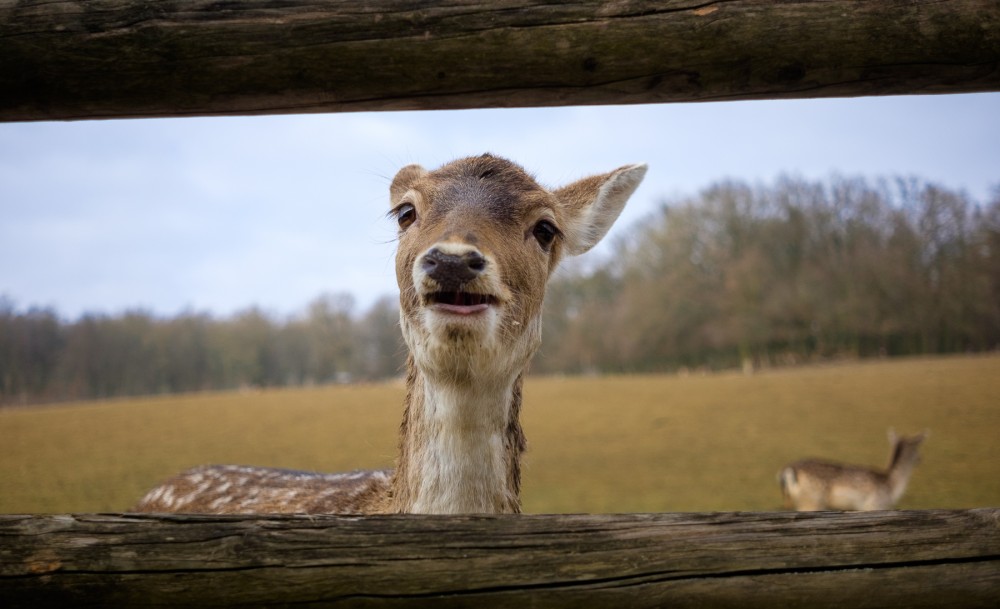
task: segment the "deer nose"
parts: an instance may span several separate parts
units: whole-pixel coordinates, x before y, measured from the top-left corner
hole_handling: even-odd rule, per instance
[[[464,284],[476,278],[487,267],[487,262],[484,256],[476,250],[472,250],[459,254],[452,254],[446,253],[437,248],[433,248],[422,257],[420,262],[422,270],[431,278],[440,284],[442,290],[457,290]]]

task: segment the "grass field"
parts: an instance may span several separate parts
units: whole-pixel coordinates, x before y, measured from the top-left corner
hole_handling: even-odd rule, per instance
[[[525,388],[524,426],[530,442],[523,474],[525,511],[535,513],[768,510],[781,507],[775,475],[783,463],[805,456],[820,456],[882,466],[887,457],[886,429],[891,426],[906,434],[929,428],[931,435],[901,508],[958,508],[1000,505],[1000,356],[988,356],[894,360],[769,371],[752,376],[730,373],[686,377],[662,376],[530,379]],[[180,469],[200,463],[235,463],[333,471],[392,465],[404,387],[394,384],[211,394],[82,403],[0,411],[0,513],[125,511],[148,487]]]

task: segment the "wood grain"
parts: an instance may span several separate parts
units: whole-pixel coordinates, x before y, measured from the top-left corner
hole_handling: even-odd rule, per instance
[[[224,517],[101,515],[0,516],[0,594],[5,607],[70,606],[283,606],[304,603],[320,606],[569,607],[591,606],[648,607],[740,606],[879,607],[988,607],[1000,596],[1000,509],[847,513],[741,513],[464,517]]]
[[[1000,90],[1000,4],[993,0],[778,0],[581,1],[557,3],[523,0],[488,2],[428,2],[396,0],[305,2],[298,0],[161,0],[92,0],[88,1],[0,0],[0,121],[61,119],[639,103],[992,91]]]

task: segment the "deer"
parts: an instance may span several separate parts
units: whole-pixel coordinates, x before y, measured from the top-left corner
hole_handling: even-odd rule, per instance
[[[520,165],[491,154],[458,159],[431,171],[415,164],[401,168],[390,183],[390,217],[399,225],[395,267],[400,303],[400,326],[407,349],[404,404],[395,468],[330,474],[238,465],[208,465],[186,470],[149,491],[131,511],[178,513],[431,514],[520,513],[521,459],[527,445],[520,421],[523,382],[531,359],[541,342],[541,315],[546,286],[561,259],[586,253],[605,236],[646,174],[646,164],[627,165],[550,190],[539,185]]]
[[[888,466],[885,471],[862,466],[843,464],[817,459],[802,460],[785,466],[778,475],[786,507],[793,507],[798,511],[841,510],[851,511],[888,510],[893,508],[906,491],[911,475],[920,461],[919,448],[928,435],[927,431],[913,436],[897,436],[893,429],[889,429],[888,436],[891,448]]]

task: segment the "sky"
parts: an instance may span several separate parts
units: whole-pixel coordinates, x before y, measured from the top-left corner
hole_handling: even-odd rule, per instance
[[[0,295],[21,312],[33,306],[50,307],[67,321],[88,313],[117,314],[138,308],[164,318],[195,311],[224,318],[254,305],[280,318],[298,313],[321,294],[351,293],[360,313],[381,296],[395,296],[393,221],[387,219],[389,182],[399,168],[411,162],[434,168],[455,158],[489,152],[517,161],[549,188],[629,163],[648,162],[649,172],[606,241],[625,238],[630,227],[654,211],[665,198],[693,195],[716,181],[732,178],[765,184],[784,174],[822,181],[832,176],[917,176],[986,202],[1000,186],[1000,94],[991,94],[520,109],[25,123],[0,123]],[[586,255],[606,256],[607,245]]]

